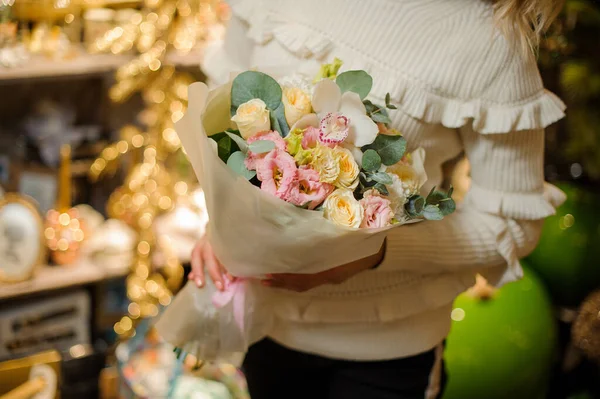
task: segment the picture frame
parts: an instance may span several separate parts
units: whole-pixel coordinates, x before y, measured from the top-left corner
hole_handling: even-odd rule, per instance
[[[49,168],[39,166],[29,165],[27,167],[23,167],[19,170],[18,177],[18,192],[23,195],[32,198],[37,204],[39,211],[44,215],[51,209],[55,208],[58,191],[58,187],[57,172]]]
[[[44,223],[39,211],[32,200],[15,193],[6,193],[0,200],[0,283],[11,283],[24,281],[32,278],[37,268],[42,265],[46,257],[46,248],[44,242]]]

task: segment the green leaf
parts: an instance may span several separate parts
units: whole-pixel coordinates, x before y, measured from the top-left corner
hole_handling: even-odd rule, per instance
[[[414,195],[410,197],[405,205],[405,209],[409,215],[409,216],[413,217],[417,217],[421,215],[425,206],[425,200],[422,196],[418,195]]]
[[[272,151],[276,146],[274,142],[270,140],[258,140],[248,145],[248,149],[253,153],[258,154],[266,153]]]
[[[391,119],[385,114],[381,113],[377,113],[371,114],[371,118],[374,122],[379,123],[388,124],[392,123]]]
[[[398,108],[394,105],[392,104],[388,104],[385,106],[389,109],[395,110]]]
[[[425,219],[430,220],[442,220],[444,215],[443,214],[439,207],[434,205],[426,205],[423,211],[423,215]]]
[[[454,200],[450,198],[447,198],[439,203],[438,206],[443,216],[446,216],[452,214],[456,209],[456,204]]]
[[[390,104],[391,96],[389,92],[387,92],[385,98],[385,102],[386,106]]]
[[[379,155],[383,164],[388,166],[393,165],[400,161],[406,152],[407,143],[405,138],[401,136],[395,136],[383,135],[379,134],[373,143],[361,149],[364,151],[371,149],[375,150]]]
[[[274,113],[275,112],[270,112],[270,115],[271,129],[276,131],[280,133],[281,135],[281,127],[279,123],[279,121]]]
[[[235,142],[240,151],[241,151],[245,154],[247,153],[248,149],[248,145],[244,139],[240,136],[228,131],[223,132],[232,140]]]
[[[226,136],[217,142],[217,146],[218,154],[219,158],[225,162],[227,162],[227,160],[231,154],[232,140],[228,137]]]
[[[336,79],[336,82],[340,88],[343,93],[349,91],[357,93],[361,99],[365,99],[371,90],[373,82],[372,78],[369,74],[364,71],[360,70],[356,70],[354,71],[348,71],[338,75]]]
[[[434,190],[427,196],[426,200],[426,204],[437,205],[442,201],[447,199],[448,198],[446,194],[440,191]]]
[[[378,190],[381,194],[386,196],[389,195],[389,192],[384,184],[378,183],[373,186],[374,189]]]
[[[378,183],[384,184],[388,185],[393,183],[393,181],[391,177],[388,173],[382,172],[378,172],[371,175],[372,180],[376,181]]]
[[[252,179],[256,175],[256,171],[249,171],[246,167],[244,161],[246,157],[241,151],[237,151],[232,154],[227,161],[227,165],[237,174],[244,177],[248,180]]]
[[[282,102],[279,107],[270,114],[271,121],[272,125],[272,129],[278,131],[282,137],[286,137],[289,133],[290,129],[288,125],[287,121],[285,117],[285,112],[284,105]]]
[[[448,191],[447,195],[450,199],[451,198],[454,190],[454,187],[451,185]]]
[[[237,76],[233,81],[231,92],[231,115],[235,115],[238,107],[242,104],[254,99],[260,99],[265,102],[268,109],[272,111],[277,109],[281,105],[282,92],[281,88],[277,82],[271,77],[263,73],[254,71],[246,71]]]
[[[381,158],[375,150],[370,149],[365,151],[363,155],[362,162],[362,169],[368,172],[373,172],[377,171],[380,167],[382,162]]]

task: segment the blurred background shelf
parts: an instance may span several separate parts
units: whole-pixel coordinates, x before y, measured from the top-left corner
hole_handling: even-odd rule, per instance
[[[0,84],[8,82],[28,79],[51,78],[55,77],[76,76],[96,75],[111,72],[130,61],[135,57],[131,55],[93,54],[82,53],[72,58],[65,60],[54,60],[42,55],[35,55],[30,58],[27,63],[21,66],[13,68],[0,68]],[[188,54],[184,54],[172,53],[167,55],[166,62],[173,65],[183,67],[190,67],[199,65],[201,57],[201,50],[196,50]]]
[[[33,279],[23,282],[11,284],[4,284],[0,285],[0,300],[6,300],[61,289],[86,285],[109,280],[126,276],[129,270],[129,265],[125,265],[108,270],[102,268],[94,265],[86,261],[81,261],[69,267],[61,266],[51,266],[45,265],[40,267]]]

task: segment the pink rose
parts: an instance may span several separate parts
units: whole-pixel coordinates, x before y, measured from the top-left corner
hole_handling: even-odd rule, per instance
[[[247,141],[248,144],[261,140],[270,140],[274,142],[276,149],[285,152],[287,148],[287,144],[278,132],[274,131],[265,131],[267,132],[262,132],[249,138]],[[266,153],[256,154],[248,150],[247,156],[245,160],[245,164],[248,170],[253,170],[257,169],[257,161],[264,158],[266,155]]]
[[[298,183],[298,170],[294,158],[289,154],[276,148],[264,156],[256,165],[257,175],[258,179],[262,182],[261,189],[278,197],[279,198],[289,202],[294,193],[294,189]]]
[[[324,201],[328,195],[332,193],[335,187],[330,184],[320,182],[319,178],[320,176],[316,170],[303,166],[298,171],[298,181],[292,198],[290,202],[298,206],[303,206],[308,203],[308,209],[314,209]]]
[[[320,129],[310,126],[309,125],[304,132],[302,140],[301,145],[304,150],[315,148],[317,145],[317,143],[320,143],[327,146],[327,147],[331,148],[335,147],[335,143],[325,143],[320,140]]]
[[[381,196],[377,190],[370,190],[365,192],[363,198],[359,201],[364,210],[364,214],[362,222],[360,226],[362,228],[379,228],[389,226],[394,216],[394,213],[391,207],[391,201]]]

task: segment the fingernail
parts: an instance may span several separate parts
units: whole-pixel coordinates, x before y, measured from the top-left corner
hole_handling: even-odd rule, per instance
[[[203,286],[203,281],[200,279],[196,279],[195,281],[197,286],[200,288]]]
[[[216,281],[218,282],[215,282],[215,287],[220,291],[224,290],[223,289],[223,285],[220,281]]]

